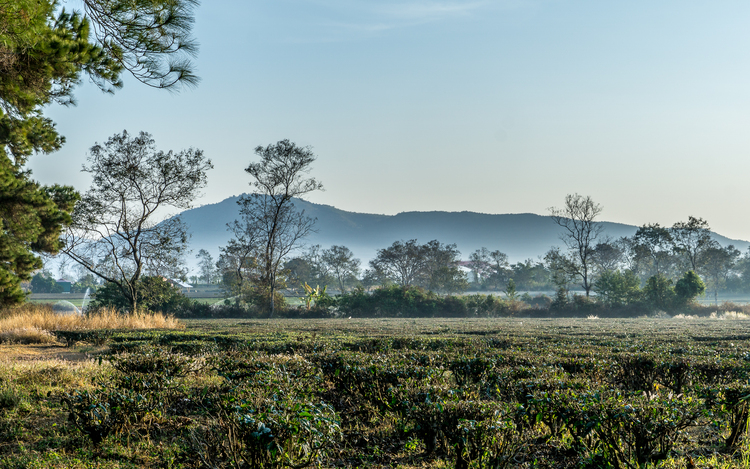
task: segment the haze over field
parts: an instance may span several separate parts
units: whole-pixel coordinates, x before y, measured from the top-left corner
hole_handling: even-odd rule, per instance
[[[749,103],[750,3],[737,1],[717,2],[476,1],[470,2],[333,0],[257,2],[214,0],[197,8],[195,36],[202,45],[195,65],[202,81],[195,90],[171,94],[141,86],[125,75],[125,88],[111,97],[87,83],[76,89],[78,108],[51,107],[47,112],[68,141],[60,152],[30,159],[35,178],[46,184],[70,184],[85,192],[90,180],[79,171],[89,147],[120,131],[152,132],[160,148],[179,150],[190,146],[203,149],[216,165],[200,204],[218,203],[231,195],[249,191],[247,175],[242,171],[253,158],[252,148],[287,138],[301,145],[312,145],[318,157],[313,174],[325,184],[327,192],[312,194],[309,200],[354,212],[393,214],[409,211],[461,211],[547,214],[547,207],[560,205],[566,193],[588,194],[604,207],[602,219],[634,225],[657,222],[668,226],[691,215],[708,220],[713,230],[735,239],[750,239],[750,219],[741,211],[750,201],[742,176],[750,171]]]
[[[551,246],[564,246],[559,237],[560,227],[554,223],[550,217],[531,214],[509,214],[495,215],[470,212],[405,212],[391,216],[349,212],[329,206],[302,201],[295,201],[295,208],[305,211],[306,215],[317,218],[316,233],[311,234],[307,240],[308,244],[320,244],[324,249],[334,245],[348,246],[365,264],[376,255],[377,250],[390,246],[394,241],[416,239],[423,244],[434,239],[446,244],[456,244],[462,255],[462,259],[467,260],[473,251],[482,247],[507,253],[512,264],[530,259],[536,260],[547,252]],[[221,202],[185,211],[180,215],[192,234],[190,243],[194,252],[206,248],[214,257],[219,257],[219,247],[225,247],[232,235],[225,229],[227,224],[239,218],[238,195]],[[636,226],[602,221],[604,228],[601,238],[609,237],[615,239],[625,236],[632,237],[637,230]],[[714,233],[712,237],[723,246],[732,245],[744,252],[750,245],[747,241],[730,239]],[[196,263],[194,256],[187,256],[187,262],[191,265]]]

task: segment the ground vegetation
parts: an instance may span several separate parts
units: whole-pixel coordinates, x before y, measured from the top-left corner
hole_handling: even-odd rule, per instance
[[[76,341],[43,345],[71,358],[83,347],[96,351],[96,361],[62,361],[30,346],[2,345],[5,359],[0,360],[0,463],[4,467],[136,467],[168,465],[185,468],[273,467],[518,468],[657,468],[712,467],[719,469],[750,467],[746,406],[749,347],[742,314],[703,319],[620,320],[586,319],[552,321],[528,319],[257,321],[189,322],[187,330],[114,332],[102,340],[81,335]],[[37,360],[7,360],[25,353],[37,353]]]

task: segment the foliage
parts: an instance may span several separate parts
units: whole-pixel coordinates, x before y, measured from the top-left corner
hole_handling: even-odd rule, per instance
[[[465,275],[458,267],[460,253],[457,249],[455,244],[445,245],[436,240],[420,246],[415,238],[406,242],[396,241],[390,247],[378,250],[376,257],[369,262],[375,276],[381,279],[381,283],[394,282],[403,287],[416,286],[438,292],[452,293],[465,291],[469,286]]]
[[[518,296],[518,293],[517,293],[515,281],[512,278],[508,280],[505,291],[506,297],[511,301],[516,301]]]
[[[193,10],[198,4],[197,0],[168,1],[164,0],[112,0],[108,1],[84,0],[84,6],[87,17],[92,19],[94,36],[107,54],[112,57],[139,81],[151,87],[176,89],[181,86],[192,86],[197,84],[199,78],[193,73],[191,59],[197,52],[197,42],[190,36],[193,22]]]
[[[200,249],[196,257],[199,261],[198,265],[199,271],[201,275],[200,277],[206,284],[210,284],[214,283],[216,266],[210,253],[204,249]]]
[[[4,139],[12,137],[3,135],[8,129],[3,129],[3,115],[0,107],[0,198],[4,201],[0,205],[0,221],[2,228],[0,236],[0,307],[16,304],[24,301],[26,297],[20,286],[20,282],[30,280],[32,272],[42,267],[42,261],[35,253],[56,254],[61,247],[59,237],[63,226],[71,221],[69,214],[78,197],[71,187],[55,186],[44,187],[29,178],[29,173],[21,169],[19,165],[12,163],[4,145],[13,146]]]
[[[673,241],[673,248],[676,253],[683,256],[686,259],[688,267],[693,271],[698,271],[701,263],[701,258],[706,249],[717,245],[716,241],[711,239],[709,226],[707,221],[701,218],[697,218],[690,216],[687,222],[679,222],[674,224],[670,231]]]
[[[88,290],[91,294],[97,289],[99,285],[97,284],[96,279],[92,274],[87,274],[82,277],[71,286],[71,293],[84,293]]]
[[[356,289],[350,293],[336,296],[334,308],[338,315],[356,317],[494,317],[511,315],[517,310],[528,306],[521,302],[505,302],[502,298],[491,295],[472,295],[460,297],[454,296],[441,296],[418,287],[405,287],[397,285],[391,285],[386,287],[381,287],[369,293],[362,289]]]
[[[655,275],[649,278],[643,290],[644,298],[651,307],[664,311],[670,311],[675,301],[675,292],[672,286],[672,281],[662,275]]]
[[[153,276],[144,276],[137,281],[136,286],[139,303],[139,308],[149,311],[156,311],[169,314],[173,314],[190,305],[192,301],[181,293],[179,289],[161,277]],[[107,283],[97,289],[92,307],[99,308],[113,308],[119,311],[129,311],[133,304],[122,292],[119,286],[113,283]]]
[[[672,261],[671,256],[671,252],[673,249],[674,239],[669,228],[663,227],[657,223],[643,225],[637,230],[633,238],[634,244],[647,253],[650,261],[653,266],[654,275],[667,275],[668,264]]]
[[[619,271],[603,271],[593,285],[594,290],[601,299],[608,305],[612,307],[616,307],[639,302],[641,298],[640,281],[636,275],[631,271],[627,271],[623,273]]]
[[[733,273],[734,268],[742,254],[732,245],[725,247],[721,247],[717,245],[706,248],[701,255],[702,272],[714,293],[715,300],[718,304],[718,292],[721,288],[725,287],[728,279]]]
[[[350,249],[344,246],[339,246],[335,245],[330,248],[325,250],[321,254],[321,260],[327,267],[327,269],[336,280],[338,284],[340,293],[346,292],[346,284],[350,284],[357,279],[360,269],[360,260],[355,258]]]
[[[296,291],[300,290],[304,290],[304,284],[308,283],[320,284],[319,274],[315,271],[315,267],[304,257],[295,257],[284,263],[284,269],[287,273],[286,283],[288,287]]]
[[[310,310],[311,305],[319,303],[321,299],[323,299],[327,296],[327,286],[324,286],[321,290],[320,286],[316,286],[314,289],[306,283],[304,285],[305,292],[305,296],[301,298],[305,303],[307,310]]]
[[[255,246],[249,242],[245,242],[244,236],[240,233],[237,238],[229,241],[228,245],[220,248],[221,253],[216,265],[218,271],[221,276],[221,284],[226,298],[234,297],[235,301],[237,305],[246,298],[255,283],[257,283],[259,278],[258,271],[259,266],[254,252]],[[235,228],[237,224],[235,221]]]
[[[523,467],[608,467],[626,469],[648,467],[747,467],[748,378],[750,374],[745,324],[714,320],[640,319],[636,321],[544,320],[414,320],[246,321],[199,321],[184,331],[109,332],[110,349],[98,361],[12,360],[0,361],[0,427],[2,464],[9,467],[135,467],[150,465],[192,468],[281,467],[377,467],[381,466],[478,468]],[[475,304],[495,302],[496,298],[473,294]]]
[[[675,286],[676,301],[677,301],[679,305],[684,305],[693,302],[696,297],[703,294],[705,291],[705,285],[698,275],[694,271],[690,270],[685,273],[677,282]]]
[[[31,280],[31,288],[33,293],[62,293],[62,288],[53,278],[46,275],[42,272],[41,272],[34,275]]]
[[[271,297],[267,288],[261,285],[251,287],[244,297],[247,304],[254,306],[259,313],[265,315],[271,309]],[[286,298],[280,291],[275,291],[273,295],[273,305],[274,311],[283,312],[287,307]]]

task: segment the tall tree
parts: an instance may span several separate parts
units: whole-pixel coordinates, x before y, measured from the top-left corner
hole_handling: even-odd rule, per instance
[[[314,220],[295,208],[293,199],[300,198],[313,191],[323,189],[322,184],[313,178],[307,176],[316,158],[310,147],[300,147],[286,139],[265,147],[257,146],[255,152],[260,158],[259,162],[250,164],[245,171],[252,176],[253,194],[241,197],[239,201],[241,220],[234,223],[242,226],[247,240],[252,240],[256,258],[260,267],[259,286],[266,290],[269,300],[269,317],[273,317],[275,306],[274,296],[279,283],[278,273],[287,256],[294,250],[300,247],[304,238],[314,230]]]
[[[214,274],[215,270],[215,264],[213,258],[209,252],[204,249],[200,249],[196,257],[199,260],[198,265],[199,270],[201,274],[200,278],[201,278],[208,284],[213,283]]]
[[[511,272],[508,259],[508,255],[498,250],[496,250],[489,253],[491,271],[489,280],[493,283],[496,289],[499,289],[501,285],[505,285],[510,278]]]
[[[378,278],[390,280],[402,286],[407,286],[418,285],[422,279],[426,261],[424,254],[424,248],[418,244],[416,238],[406,242],[402,241],[396,241],[390,247],[378,250],[375,258],[370,261],[371,268],[375,273]]]
[[[653,224],[646,224],[638,228],[634,236],[634,240],[648,255],[653,267],[652,275],[665,275],[670,261],[670,253],[674,244],[674,240],[669,229],[661,226],[657,223]]]
[[[624,253],[623,249],[620,243],[609,238],[597,243],[593,249],[592,254],[592,260],[598,272],[611,272],[617,270],[623,261]]]
[[[336,280],[338,284],[340,293],[346,292],[345,284],[353,279],[355,280],[359,274],[360,270],[360,260],[356,258],[350,249],[344,246],[340,246],[334,245],[322,252],[322,261],[328,266],[328,270]]]
[[[157,214],[166,209],[187,209],[206,182],[206,173],[212,166],[211,161],[205,158],[201,150],[189,149],[177,153],[158,150],[151,135],[142,131],[138,136],[131,136],[126,131],[111,137],[103,144],[96,144],[90,149],[89,164],[83,168],[92,175],[92,186],[75,206],[72,223],[66,231],[64,253],[102,279],[115,284],[130,303],[131,311],[136,311],[138,306],[138,281],[144,272],[169,276],[172,271],[160,272],[161,267],[176,265],[187,248],[188,236],[185,225],[178,216],[159,221]],[[97,261],[109,258],[110,266],[105,268]]]
[[[37,254],[56,254],[61,247],[58,240],[64,225],[70,222],[70,213],[78,197],[73,188],[58,186],[45,187],[31,179],[31,173],[23,168],[32,153],[49,153],[58,150],[64,142],[53,121],[43,116],[43,108],[52,103],[67,105],[74,104],[73,91],[84,73],[104,91],[111,92],[122,86],[120,74],[125,69],[144,81],[162,78],[160,86],[176,89],[182,83],[196,83],[188,56],[196,51],[190,33],[195,0],[84,0],[85,14],[58,9],[59,3],[54,0],[13,0],[0,3],[0,201],[0,223],[3,227],[0,237],[0,304],[6,305],[22,301],[24,297],[19,285],[22,280],[28,280],[30,272],[41,267],[42,263]],[[98,34],[91,34],[92,26]]]
[[[623,260],[624,268],[633,272],[639,277],[642,282],[646,281],[651,275],[651,259],[647,249],[636,241],[634,237],[622,237],[616,241],[623,251]]]
[[[233,297],[237,305],[247,298],[251,288],[259,279],[255,240],[247,238],[245,233],[240,233],[238,238],[231,239],[226,246],[220,248],[221,253],[216,264],[217,269],[221,278],[221,283],[226,297]]]
[[[319,244],[308,246],[308,249],[303,253],[302,257],[309,266],[310,268],[310,275],[306,280],[312,285],[327,285],[335,281],[330,274],[330,265],[324,261],[323,256],[324,251]]]
[[[473,282],[477,285],[481,285],[483,278],[487,275],[490,268],[490,251],[485,247],[476,250],[470,254],[468,266],[471,270],[473,274]]]
[[[700,262],[701,266],[701,272],[708,281],[708,285],[713,291],[715,302],[718,306],[718,291],[724,287],[728,278],[742,253],[732,245],[722,247],[717,245],[709,247],[703,251]]]
[[[436,240],[431,241],[424,245],[419,245],[415,238],[406,242],[396,241],[390,247],[378,250],[376,257],[370,261],[373,276],[384,281],[392,281],[402,286],[418,286],[438,292],[453,292],[464,291],[468,286],[465,274],[459,269],[458,264],[460,253],[454,244],[445,245]]]
[[[432,240],[422,247],[423,253],[425,260],[422,286],[437,293],[455,293],[465,291],[468,287],[468,282],[465,273],[459,268],[460,254],[456,244],[443,244],[436,240]]]
[[[718,243],[711,239],[708,221],[690,216],[687,222],[678,222],[674,224],[670,231],[673,241],[674,251],[679,255],[683,256],[690,270],[697,272],[700,267],[701,255],[708,249],[712,247],[717,247]]]
[[[554,222],[562,228],[561,239],[567,247],[570,255],[569,262],[564,264],[570,269],[570,273],[580,278],[587,297],[588,297],[592,288],[592,256],[594,243],[603,230],[603,226],[595,222],[596,217],[600,215],[602,211],[601,205],[597,204],[588,196],[582,196],[578,194],[568,194],[565,199],[565,205],[561,208],[549,208],[550,214]]]
[[[573,263],[571,256],[562,253],[558,247],[552,247],[545,255],[544,259],[551,282],[555,287],[559,297],[567,296],[571,284],[575,279],[577,270]]]

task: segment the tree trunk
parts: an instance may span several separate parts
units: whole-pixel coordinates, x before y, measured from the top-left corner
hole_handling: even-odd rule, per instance
[[[275,306],[275,291],[273,283],[269,289],[270,291],[270,304],[269,319],[273,317]]]

